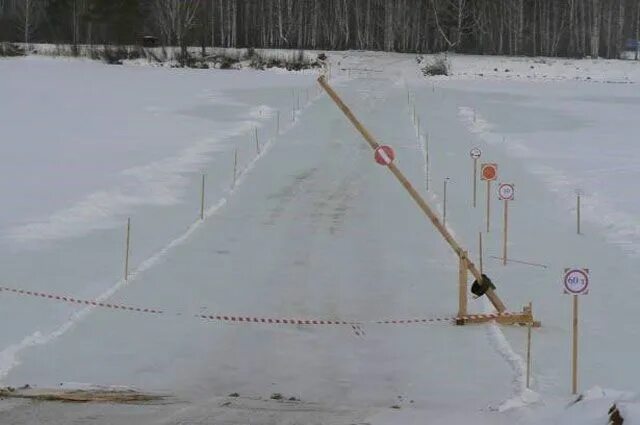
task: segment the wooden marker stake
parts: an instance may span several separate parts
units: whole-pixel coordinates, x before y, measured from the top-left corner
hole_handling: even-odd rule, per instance
[[[419,139],[420,135],[420,118],[418,115],[417,120],[417,127],[416,125],[417,136]]]
[[[503,265],[507,266],[507,252],[508,230],[508,207],[509,201],[505,199],[504,202],[504,218],[503,241]]]
[[[459,300],[458,317],[467,316],[467,290],[468,268],[468,253],[464,250],[459,257]]]
[[[579,192],[577,194],[577,234],[580,235],[581,233],[581,196]]]
[[[204,174],[202,175],[201,190],[201,203],[200,216],[201,220],[204,220],[205,200],[205,181],[206,175]]]
[[[443,190],[443,226],[446,226],[446,222],[447,204],[447,184],[449,180],[448,176],[447,178],[444,179]]]
[[[425,147],[426,155],[425,153],[426,177],[425,175],[426,181],[426,191],[430,191],[430,167],[429,146],[429,134],[427,131],[425,139]]]
[[[232,187],[235,188],[236,184],[237,176],[238,154],[238,152],[237,147],[234,151],[234,159],[233,178],[233,183]]]
[[[577,394],[578,374],[578,299],[579,295],[573,295],[573,322],[572,355],[572,394],[575,395]]]
[[[280,110],[277,110],[276,117],[276,135],[279,135],[280,131]]]
[[[129,270],[129,266],[130,244],[131,223],[131,219],[129,217],[127,221],[126,238],[125,256],[124,275],[124,281],[128,281]]]
[[[261,152],[260,149],[258,134],[258,130],[257,127],[254,127],[254,129],[256,148],[257,153],[259,156]]]
[[[483,243],[482,232],[479,232],[479,261],[480,273],[483,274]]]
[[[487,182],[487,192],[486,213],[486,232],[489,233],[490,231],[490,209],[491,189],[491,180],[486,180]]]
[[[527,348],[526,371],[526,388],[530,388],[531,363],[531,354],[532,332],[532,323],[528,321],[527,328]],[[529,309],[532,313],[532,304],[530,301],[529,305]]]

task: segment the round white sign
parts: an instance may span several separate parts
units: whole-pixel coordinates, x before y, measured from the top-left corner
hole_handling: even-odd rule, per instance
[[[586,294],[588,291],[589,282],[588,269],[565,269],[564,280],[564,289],[566,294],[581,295]]]
[[[473,159],[477,159],[481,157],[481,151],[479,148],[475,147],[470,150],[470,155]]]
[[[498,191],[499,199],[502,200],[513,200],[514,198],[515,192],[514,185],[512,184],[506,184],[504,183],[499,186]]]

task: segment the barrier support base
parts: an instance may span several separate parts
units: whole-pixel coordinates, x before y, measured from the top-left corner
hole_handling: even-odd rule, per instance
[[[495,314],[469,315],[457,317],[455,321],[456,325],[460,326],[486,323],[491,321],[495,321],[500,324],[505,325],[531,326],[536,328],[541,327],[541,322],[534,320],[533,313],[529,306],[525,306],[521,312],[515,313]]]

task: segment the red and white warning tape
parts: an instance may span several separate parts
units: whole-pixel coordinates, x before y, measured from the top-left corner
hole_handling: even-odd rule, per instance
[[[270,318],[233,315],[217,315],[196,314],[192,317],[208,320],[236,323],[244,323],[298,325],[309,325],[313,326],[324,325],[347,325],[352,327],[367,324],[384,324],[401,325],[452,322],[458,319],[465,319],[469,320],[486,318],[492,319],[514,315],[513,313],[491,314],[437,317],[417,319],[391,320],[351,321],[332,320],[302,319]],[[4,291],[24,296],[35,297],[69,303],[119,310],[159,315],[170,315],[181,316],[181,313],[172,313],[153,308],[145,308],[80,299],[74,297],[57,295],[7,287],[0,287],[0,292]]]

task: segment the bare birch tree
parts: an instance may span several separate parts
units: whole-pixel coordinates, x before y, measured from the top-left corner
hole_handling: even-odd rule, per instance
[[[42,18],[42,5],[41,0],[19,0],[16,4],[15,17],[17,27],[22,36],[22,41],[27,45],[30,43],[33,36],[37,30]]]

